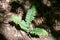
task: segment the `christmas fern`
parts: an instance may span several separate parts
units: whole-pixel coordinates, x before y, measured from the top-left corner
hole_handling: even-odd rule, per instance
[[[27,12],[25,19],[25,21],[21,19],[20,20],[18,16],[12,16],[12,21],[16,23],[17,25],[18,23],[21,28],[22,29],[29,33],[37,35],[48,35],[48,32],[45,30],[41,28],[37,28],[29,29],[30,25],[31,25],[31,21],[34,20],[34,19],[36,15],[36,10],[35,6],[32,6]]]
[[[35,17],[33,16],[36,16],[36,11],[35,6],[32,6],[31,9],[30,8],[27,12],[25,21],[29,23],[31,23],[32,19],[33,21]]]

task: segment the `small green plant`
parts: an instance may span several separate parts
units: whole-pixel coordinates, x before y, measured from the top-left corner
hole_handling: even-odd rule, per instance
[[[38,35],[48,35],[48,32],[42,28],[37,28],[29,29],[30,25],[31,25],[31,21],[34,20],[34,19],[36,15],[36,10],[35,6],[32,6],[27,12],[25,19],[25,21],[21,19],[20,20],[18,16],[12,16],[13,23],[14,22],[17,24],[19,24],[20,28],[24,30],[28,33]]]

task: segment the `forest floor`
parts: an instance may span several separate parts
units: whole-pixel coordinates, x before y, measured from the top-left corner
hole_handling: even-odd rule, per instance
[[[0,40],[60,40],[60,21],[55,20],[56,18],[59,18],[60,17],[60,12],[59,11],[54,10],[54,13],[57,15],[54,15],[53,19],[51,16],[53,16],[53,14],[52,15],[48,14],[48,12],[44,14],[45,11],[45,8],[46,10],[49,10],[49,13],[51,13],[51,10],[49,10],[49,8],[47,9],[47,7],[46,8],[44,7],[45,5],[42,4],[43,6],[41,7],[41,10],[42,12],[40,12],[40,10],[37,10],[38,12],[37,12],[37,15],[35,19],[33,20],[33,23],[31,24],[31,28],[33,28],[34,27],[37,26],[38,28],[41,28],[39,26],[44,26],[42,28],[44,28],[48,32],[48,36],[36,36],[36,35],[31,35],[21,30],[20,29],[19,25],[15,24],[14,22],[13,23],[11,18],[13,15],[17,15],[19,17],[22,18],[24,21],[25,15],[26,15],[26,12],[34,2],[31,3],[31,2],[26,0],[26,1],[23,1],[22,0],[17,2],[10,2],[10,1],[5,1],[3,0],[3,1],[2,0],[0,1]],[[47,6],[50,6],[50,4],[49,5],[47,4]],[[37,4],[40,5],[36,2]],[[53,26],[51,26],[53,24]],[[45,2],[44,3],[45,4]],[[43,12],[43,14],[42,13]],[[45,17],[45,16],[47,16]],[[57,17],[55,18],[55,17]],[[44,7],[44,8],[43,8]],[[39,8],[38,8],[39,9]],[[56,14],[57,13],[57,14]],[[41,15],[40,14],[41,14]],[[47,15],[46,14],[47,14]],[[55,18],[55,19],[54,18]]]

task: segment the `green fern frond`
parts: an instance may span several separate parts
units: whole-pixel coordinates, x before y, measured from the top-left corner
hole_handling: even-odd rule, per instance
[[[29,29],[27,28],[31,25],[26,24],[26,23],[23,19],[20,23],[19,21],[20,24],[19,24],[22,29],[27,30]]]
[[[26,30],[29,25],[27,24],[26,23],[24,20],[19,19],[19,17],[15,15],[16,16],[12,16],[13,23],[14,21],[17,25],[18,23],[22,29]]]
[[[12,15],[12,21],[16,23],[16,24],[20,24],[18,23],[22,21],[18,16],[14,15],[13,17]]]
[[[48,35],[48,32],[42,28],[34,28],[28,32],[32,33],[30,34],[41,35]]]
[[[31,23],[32,19],[33,21],[36,15],[36,10],[35,6],[32,6],[31,9],[28,10],[26,16],[25,20],[26,22]]]

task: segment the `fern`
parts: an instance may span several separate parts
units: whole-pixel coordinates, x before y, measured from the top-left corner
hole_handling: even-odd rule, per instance
[[[25,21],[21,19],[20,20],[18,16],[12,16],[12,21],[16,23],[17,25],[18,23],[21,28],[22,29],[26,31],[27,32],[32,33],[30,34],[41,35],[48,35],[48,32],[45,30],[41,28],[34,28],[30,30],[29,28],[31,24],[31,21],[34,20],[34,19],[36,15],[36,11],[35,6],[32,6],[27,12],[26,16]]]
[[[22,29],[27,30],[27,28],[29,25],[23,20],[19,19],[19,17],[15,15],[16,16],[12,16],[13,23],[14,21],[17,25],[18,23]]]
[[[48,33],[48,32],[41,28],[34,28],[31,30],[28,31],[32,34],[39,35],[47,35]]]
[[[27,12],[25,21],[29,23],[31,23],[32,19],[33,21],[35,17],[33,16],[36,16],[36,11],[35,6],[32,6],[31,9],[30,8]]]
[[[12,20],[17,24],[21,24],[19,23],[23,20],[19,19],[19,17],[15,15],[13,17],[12,15]]]

